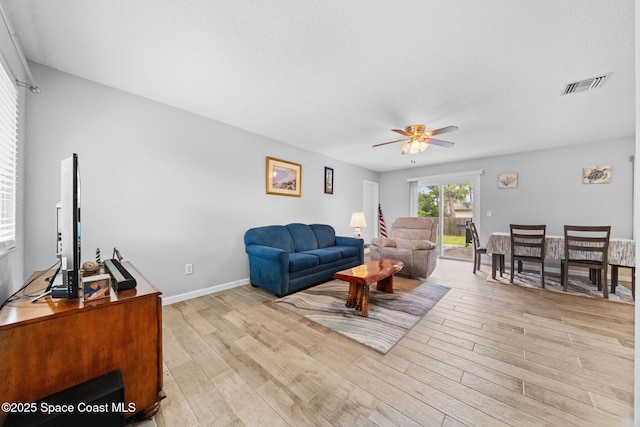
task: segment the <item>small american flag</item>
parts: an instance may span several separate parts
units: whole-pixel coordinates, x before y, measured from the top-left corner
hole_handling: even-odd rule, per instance
[[[380,237],[387,237],[387,235],[385,223],[380,203],[378,206],[379,227],[379,233]]]

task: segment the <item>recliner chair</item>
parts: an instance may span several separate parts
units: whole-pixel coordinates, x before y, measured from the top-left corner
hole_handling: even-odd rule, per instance
[[[398,218],[394,221],[388,238],[374,238],[370,247],[371,260],[384,258],[401,260],[404,264],[404,268],[396,274],[418,277],[427,278],[436,267],[438,254],[436,242],[438,224],[431,218],[407,217]]]

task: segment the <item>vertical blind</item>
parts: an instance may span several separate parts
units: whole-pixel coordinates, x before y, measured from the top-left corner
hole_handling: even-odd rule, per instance
[[[16,246],[16,203],[17,149],[18,92],[13,81],[3,66],[0,63],[0,253]]]

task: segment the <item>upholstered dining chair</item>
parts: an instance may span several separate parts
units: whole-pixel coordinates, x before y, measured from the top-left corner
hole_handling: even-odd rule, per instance
[[[561,282],[565,293],[568,287],[568,277],[569,267],[589,268],[589,276],[592,281],[603,293],[603,297],[608,299],[607,269],[608,267],[608,254],[611,226],[584,226],[564,225],[564,258],[561,262]]]
[[[522,262],[534,262],[540,264],[540,281],[542,288],[545,288],[544,277],[545,244],[546,232],[546,225],[526,225],[510,224],[511,254],[511,259],[510,282],[513,283],[515,271],[515,261]]]

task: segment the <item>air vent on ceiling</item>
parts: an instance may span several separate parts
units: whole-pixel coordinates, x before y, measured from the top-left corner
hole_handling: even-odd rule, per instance
[[[580,81],[567,84],[563,90],[562,95],[587,91],[590,90],[595,89],[602,86],[611,74],[612,73],[607,74]]]

